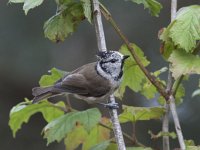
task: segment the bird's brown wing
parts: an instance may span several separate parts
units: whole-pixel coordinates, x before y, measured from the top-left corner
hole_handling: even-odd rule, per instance
[[[98,74],[96,68],[96,62],[94,63],[86,64],[85,66],[77,70],[76,73],[82,74],[85,78],[87,82],[87,87],[88,91],[89,91],[87,95],[84,95],[89,97],[91,97],[89,96],[94,97],[100,97],[108,93],[110,90],[111,89],[109,81],[101,76],[101,75]]]
[[[80,74],[71,74],[67,76],[61,81],[56,83],[54,86],[53,92],[58,93],[65,92],[77,94],[88,94],[87,84],[86,80],[84,76]]]
[[[95,67],[96,63],[89,63],[91,64],[87,64],[71,72],[71,74],[70,74],[63,78],[64,79],[60,82],[58,82],[53,86],[55,87],[54,90],[59,93],[62,92],[67,92],[82,95],[88,97],[99,97],[105,95],[110,90],[110,86],[109,81],[97,74]]]

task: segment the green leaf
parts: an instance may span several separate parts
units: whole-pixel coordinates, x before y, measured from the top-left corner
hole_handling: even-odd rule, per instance
[[[147,79],[146,79],[145,83],[144,81],[141,91],[139,92],[143,95],[149,100],[155,97],[155,94],[158,93],[154,85]]]
[[[54,120],[47,125],[44,129],[44,138],[47,138],[47,142],[48,144],[54,141],[56,141],[60,142],[68,133],[70,133],[75,126],[77,122],[83,125],[88,131],[92,129],[100,120],[101,115],[98,109],[94,108],[93,109],[89,109],[85,111],[78,112],[74,112],[68,113]]]
[[[101,142],[101,143],[96,145],[89,149],[92,150],[106,150],[110,143],[110,141],[105,141]]]
[[[78,25],[85,17],[84,16],[83,9],[81,3],[75,2],[74,3],[69,5],[65,10],[60,12],[45,22],[44,27],[44,33],[47,38],[54,42],[64,41],[65,37],[66,38],[73,33],[76,29]]]
[[[134,91],[137,92],[141,90],[142,88],[142,83],[146,77],[145,76],[138,66],[130,53],[127,48],[128,47],[124,45],[120,48],[120,52],[125,55],[129,55],[130,56],[126,61],[124,67],[124,71],[123,80],[118,90],[116,91],[115,96],[122,98],[124,94],[126,86],[127,87],[128,87]],[[144,66],[146,66],[150,63],[149,62],[144,55],[144,54],[140,48],[134,44],[131,44],[131,45],[134,49]]]
[[[174,51],[176,48],[172,40],[169,36],[170,30],[174,23],[175,22],[171,23],[167,28],[162,28],[159,32],[159,39],[162,40],[161,47],[160,46],[160,51],[165,60],[169,60],[168,59],[170,56],[173,50]]]
[[[118,148],[117,144],[113,143],[110,143],[110,144],[107,148],[106,150],[118,150]]]
[[[158,118],[162,117],[165,111],[165,109],[161,107],[135,107],[123,105],[123,113],[119,115],[119,117],[120,123],[133,122],[135,122],[141,120],[160,119]]]
[[[26,16],[29,10],[34,8],[42,4],[44,0],[24,0],[23,11],[24,9]]]
[[[62,71],[55,68],[53,68],[48,72],[52,74],[48,75],[43,75],[40,80],[39,83],[41,87],[44,87],[53,85],[54,83],[68,73],[63,71]]]
[[[170,30],[169,36],[171,37],[173,42],[181,48],[183,48],[186,52],[190,52],[191,53],[196,46],[196,41],[199,40],[200,40],[200,6],[198,5],[191,5],[193,6],[184,7],[180,9],[177,13],[177,15],[175,21],[172,23],[173,25]]]
[[[41,112],[45,120],[48,122],[52,121],[54,119],[59,117],[65,113],[56,107],[57,106],[64,106],[64,103],[62,102],[60,102],[54,105],[46,101],[41,101],[40,103],[34,104],[29,104],[32,102],[28,101],[30,102],[24,102],[20,103],[12,108],[10,112],[10,116],[9,125],[13,132],[13,136],[15,137],[16,136],[16,132],[20,129],[22,124],[28,122],[30,117],[34,114],[38,112]]]
[[[80,125],[77,125],[69,134],[68,132],[67,139],[66,137],[64,142],[66,147],[66,150],[73,150],[77,148],[80,144],[84,143],[88,135],[88,134],[84,127]]]
[[[200,60],[199,56],[194,56],[196,55],[189,54],[183,51],[177,50],[173,52],[170,57],[169,60],[172,64],[172,67],[170,69],[172,72],[173,77],[176,79],[182,75],[199,74],[200,74]]]
[[[92,22],[92,10],[91,1],[89,0],[81,0],[84,11],[84,14],[87,19],[91,24]]]
[[[193,140],[184,140],[186,146],[195,146],[195,144]]]
[[[143,82],[142,84],[142,88],[140,92],[140,93],[146,97],[147,99],[151,99],[155,97],[156,93],[158,93],[157,89],[155,87],[149,80],[149,79],[146,78]],[[167,71],[167,69],[168,68],[164,67],[158,70],[153,73],[154,76],[157,77],[158,80],[164,84],[165,84],[165,82],[160,80],[158,77],[160,74]]]
[[[9,0],[9,3],[24,3],[24,0]]]
[[[92,148],[94,149],[94,147],[98,147],[97,148],[101,146],[104,147],[104,146],[106,147],[107,146],[107,142],[106,141],[110,139],[110,130],[106,128],[99,125],[96,125],[90,132],[89,136],[87,138],[82,147],[82,150],[88,150]],[[101,144],[98,146],[96,145]]]
[[[161,9],[162,9],[162,5],[158,2],[155,0],[129,0],[131,1],[138,4],[143,4],[145,9],[147,9],[145,8],[149,9],[150,12],[152,16],[154,16],[158,17]]]

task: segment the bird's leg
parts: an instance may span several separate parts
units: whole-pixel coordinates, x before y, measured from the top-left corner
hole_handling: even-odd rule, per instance
[[[119,107],[118,103],[115,103],[112,102],[108,103],[104,104],[106,103],[98,103],[104,106],[105,108],[114,109],[118,109]]]

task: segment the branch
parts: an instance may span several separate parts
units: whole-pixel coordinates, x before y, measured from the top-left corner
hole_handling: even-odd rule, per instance
[[[179,120],[176,109],[175,99],[174,96],[176,95],[173,95],[174,91],[169,92],[171,93],[171,95],[169,99],[170,100],[170,104],[169,104],[171,112],[173,117],[173,122],[174,120],[175,127],[179,142],[180,146],[181,149],[183,150],[187,149],[186,148],[182,132]],[[177,4],[177,0],[171,0],[171,22],[176,18]],[[178,82],[177,87],[175,92],[176,92],[181,81],[183,77],[180,77]],[[170,77],[172,81],[172,74]]]
[[[93,4],[93,10],[94,22],[96,34],[97,40],[99,51],[105,51],[107,50],[106,45],[104,33],[102,22],[100,9],[99,8],[99,1],[97,0],[92,0]],[[125,145],[121,128],[118,117],[117,110],[118,109],[110,109],[111,119],[113,125],[113,129],[116,141],[118,146],[118,150],[126,150]],[[115,103],[115,99],[113,95],[110,96],[110,101],[111,103]]]
[[[165,110],[166,110],[165,114],[163,118],[162,125],[162,131],[165,132],[169,132],[169,104],[166,103],[165,106]],[[163,150],[170,150],[169,136],[163,136]]]
[[[166,99],[170,98],[169,97],[169,96],[165,91],[165,89],[160,81],[157,80],[155,76],[154,76],[145,68],[140,59],[136,53],[134,49],[131,45],[131,44],[126,37],[121,31],[116,23],[109,12],[105,9],[105,7],[101,5],[101,11],[105,18],[109,21],[116,31],[117,33],[120,37],[125,43],[128,48],[128,49],[132,56],[135,60],[137,64],[143,72],[145,75],[149,80],[156,88],[159,93]]]
[[[170,107],[168,103],[166,103],[165,106],[166,111],[164,116],[163,118],[162,127],[162,131],[165,132],[169,132],[169,115]],[[170,70],[171,64],[169,64],[168,79],[166,91],[167,93],[171,93],[171,90],[174,90],[172,89],[173,83],[172,83],[173,81],[172,74]],[[177,0],[171,0],[171,22],[175,19],[176,15],[177,5]],[[169,136],[163,136],[163,150],[170,150]]]

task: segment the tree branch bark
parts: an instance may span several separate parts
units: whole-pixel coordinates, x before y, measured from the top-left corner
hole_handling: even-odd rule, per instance
[[[165,114],[163,118],[162,127],[162,131],[165,132],[169,132],[169,117],[170,105],[166,102],[165,106],[164,106],[166,110]],[[170,70],[171,64],[169,64],[168,79],[166,91],[167,93],[171,93],[172,88],[173,84],[173,80],[171,71]],[[171,22],[175,19],[176,15],[177,5],[177,0],[171,0]],[[169,136],[163,136],[163,150],[170,150],[170,147]]]
[[[94,22],[96,34],[97,40],[99,51],[107,51],[105,39],[103,27],[102,23],[101,14],[99,7],[99,1],[97,0],[92,0],[93,6],[93,10]],[[126,150],[125,144],[121,128],[118,117],[117,110],[118,109],[110,109],[111,119],[113,125],[113,129],[116,141],[118,146],[118,150]],[[111,95],[110,97],[110,101],[111,103],[115,103],[115,100],[114,95]]]

